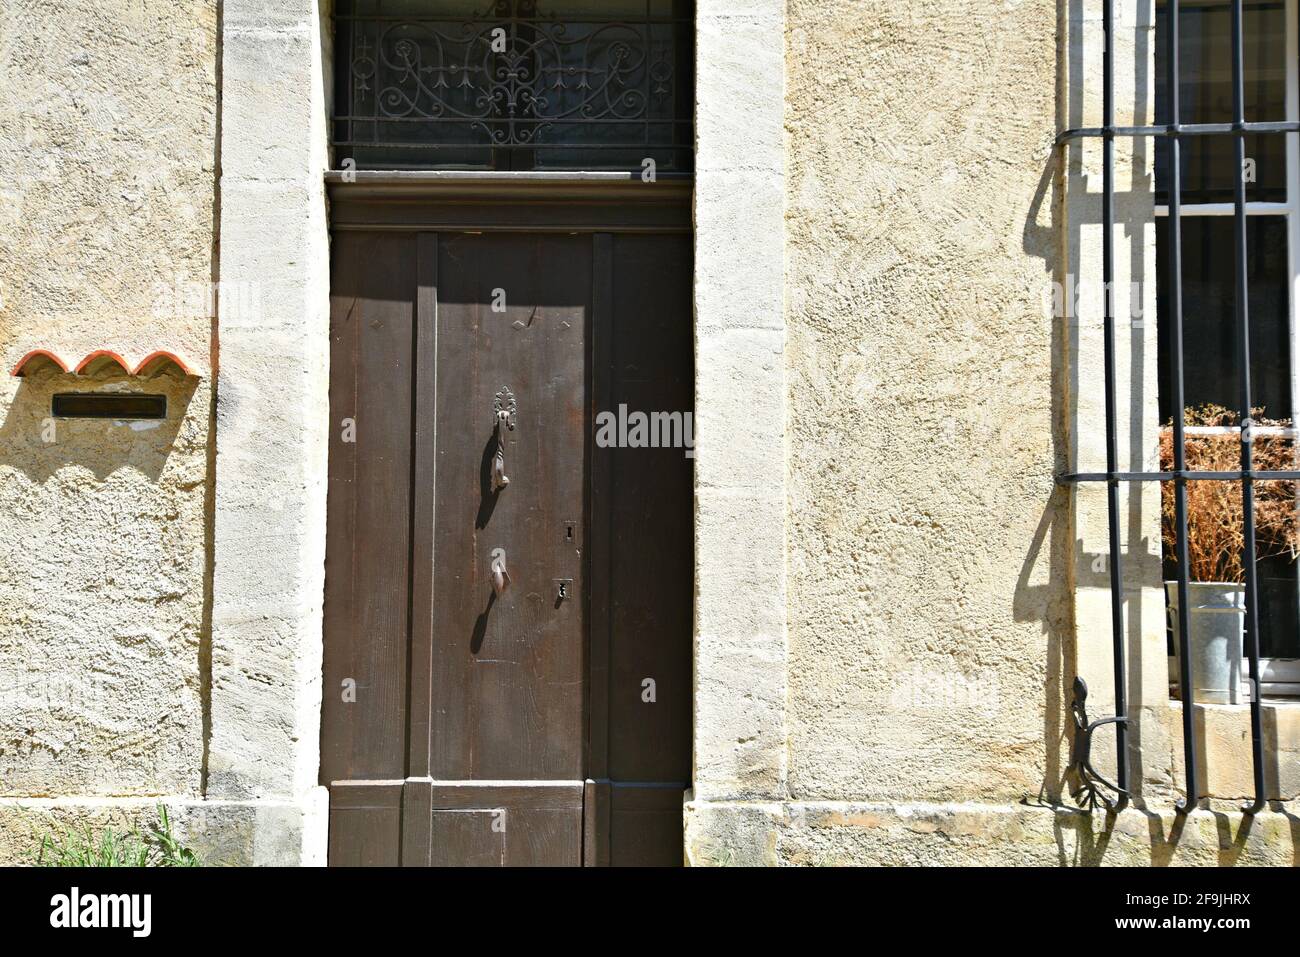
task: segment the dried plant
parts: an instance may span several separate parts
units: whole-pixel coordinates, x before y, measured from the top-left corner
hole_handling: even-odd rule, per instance
[[[1245,537],[1242,484],[1238,481],[1201,481],[1187,482],[1188,546],[1191,581],[1240,583],[1244,581],[1243,552]],[[1284,481],[1255,482],[1256,555],[1261,559],[1286,555],[1295,560],[1300,543],[1295,482]],[[1185,460],[1188,471],[1237,471],[1241,467],[1239,434],[1235,432],[1221,435],[1189,435],[1185,437]],[[1293,470],[1297,469],[1296,440],[1284,436],[1255,434],[1253,441],[1253,465],[1256,470]],[[1238,414],[1213,404],[1186,410],[1185,426],[1237,427]],[[1162,539],[1168,555],[1176,557],[1175,482],[1162,482]],[[1172,420],[1160,431],[1160,469],[1167,471],[1174,469]],[[1271,420],[1262,417],[1262,409],[1250,411],[1255,427],[1291,427],[1291,420]]]

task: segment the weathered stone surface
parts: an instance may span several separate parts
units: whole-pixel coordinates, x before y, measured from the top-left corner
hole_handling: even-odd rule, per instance
[[[174,798],[50,798],[0,799],[0,862],[26,862],[45,836],[61,841],[68,830],[84,835],[87,830],[96,835],[105,830],[127,835],[134,827],[143,833],[158,820],[157,806],[165,806],[176,837],[199,856],[204,866],[231,865],[277,866],[324,865],[326,850],[323,838],[328,795],[319,787],[301,802],[265,801],[250,803]]]
[[[904,866],[1295,866],[1300,857],[1293,816],[1268,812],[1250,820],[1237,813],[1199,811],[1183,819],[1171,810],[1156,813],[1128,810],[1109,822],[1105,815],[1014,805],[836,802],[800,802],[781,804],[686,803],[688,864],[722,866],[783,865],[792,866],[876,865]]]
[[[327,239],[321,172],[326,164],[319,5],[228,0],[224,5],[222,114],[218,139],[218,4],[210,2],[71,3],[0,6],[0,157],[8,171],[0,199],[0,355],[5,370],[38,345],[74,361],[97,348],[113,348],[133,365],[154,349],[174,350],[201,375],[196,381],[165,374],[143,385],[167,395],[171,414],[163,423],[47,422],[51,391],[140,388],[121,374],[89,380],[41,374],[0,383],[0,798],[0,859],[12,860],[14,807],[34,803],[64,821],[122,820],[161,800],[202,832],[224,862],[323,862],[324,820],[317,771],[325,443]],[[208,356],[219,308],[223,366],[218,391]],[[215,411],[222,439],[214,488],[210,440]],[[216,599],[207,587],[210,528],[215,528]],[[214,216],[221,195],[221,266],[216,271]],[[207,793],[241,799],[238,803],[200,800],[206,772]],[[222,182],[213,182],[220,149]]]
[[[700,798],[781,798],[786,794],[787,672],[785,541],[785,386],[783,310],[784,243],[782,186],[785,160],[779,131],[784,80],[781,55],[782,15],[780,3],[757,2],[741,4],[701,3],[697,19],[697,165],[695,213],[696,445],[697,465],[694,782]]]
[[[232,247],[221,259],[222,284],[263,290],[252,315],[221,312],[222,360],[219,383],[214,532],[211,767],[208,795],[229,798],[302,796],[316,784],[318,756],[328,399],[328,251],[323,174],[327,164],[321,25],[316,4],[298,4],[291,20],[284,9],[256,0],[225,0],[224,13],[232,28],[223,35],[223,63],[231,77],[223,92],[222,185],[221,231]]]

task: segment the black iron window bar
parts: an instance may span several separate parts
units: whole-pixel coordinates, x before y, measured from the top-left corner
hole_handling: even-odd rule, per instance
[[[1128,751],[1128,711],[1124,637],[1119,484],[1138,482],[1174,482],[1175,496],[1177,591],[1180,609],[1189,609],[1187,481],[1241,481],[1243,493],[1246,649],[1251,671],[1250,715],[1254,801],[1240,808],[1246,814],[1256,814],[1266,806],[1262,739],[1254,482],[1300,479],[1300,470],[1257,470],[1253,469],[1251,421],[1250,335],[1247,293],[1247,260],[1245,136],[1258,133],[1277,134],[1300,132],[1300,122],[1246,122],[1244,113],[1243,0],[1231,0],[1231,35],[1233,119],[1230,123],[1180,124],[1178,0],[1167,2],[1167,56],[1168,124],[1144,126],[1116,126],[1114,120],[1114,0],[1103,0],[1103,127],[1066,129],[1057,137],[1057,146],[1088,138],[1101,138],[1103,149],[1102,205],[1104,318],[1103,345],[1107,471],[1103,473],[1070,473],[1059,477],[1066,484],[1106,482],[1115,715],[1090,722],[1086,709],[1087,687],[1080,677],[1074,683],[1075,744],[1071,763],[1081,782],[1079,797],[1084,806],[1123,810],[1131,796]],[[1164,137],[1168,143],[1168,322],[1172,325],[1167,347],[1172,387],[1174,469],[1157,472],[1120,471],[1118,464],[1114,295],[1114,141],[1118,137]],[[1186,469],[1182,286],[1180,140],[1188,136],[1231,136],[1235,144],[1234,208],[1235,318],[1240,400],[1240,471],[1191,471]],[[1185,797],[1176,804],[1181,813],[1197,808],[1202,799],[1198,778],[1188,613],[1178,615],[1179,668],[1185,772]],[[1109,782],[1092,767],[1090,756],[1092,733],[1107,723],[1116,726],[1116,782]]]
[[[351,158],[358,168],[420,169],[443,168],[497,169],[582,168],[640,169],[645,158],[654,158],[658,169],[679,173],[691,170],[693,157],[693,4],[684,0],[646,0],[637,15],[609,15],[596,3],[569,5],[563,19],[547,11],[541,0],[485,0],[483,9],[459,16],[439,11],[390,13],[382,0],[339,0],[334,17],[337,54],[332,142],[339,166]]]

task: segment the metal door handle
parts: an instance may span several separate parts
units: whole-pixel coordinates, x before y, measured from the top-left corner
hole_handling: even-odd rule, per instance
[[[511,580],[506,568],[506,556],[504,548],[499,547],[492,550],[490,567],[494,594],[499,598],[508,587]]]
[[[498,412],[495,428],[495,447],[491,469],[491,488],[494,493],[498,492],[510,483],[509,477],[505,474],[504,455],[504,435],[506,428],[510,428],[508,421],[508,414],[504,412]]]
[[[495,447],[491,469],[491,487],[494,494],[509,484],[510,480],[505,474],[504,455],[504,440],[506,431],[514,431],[517,408],[515,397],[508,387],[503,387],[494,397],[494,406],[495,420],[494,425]]]

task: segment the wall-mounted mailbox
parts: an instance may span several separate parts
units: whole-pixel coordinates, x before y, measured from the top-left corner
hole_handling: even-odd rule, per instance
[[[52,415],[57,418],[116,419],[120,420],[165,419],[167,411],[167,400],[165,395],[159,394],[126,393],[62,393],[52,396]]]

